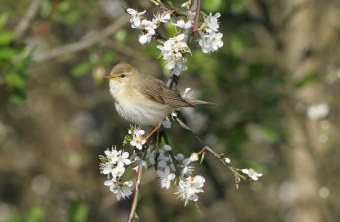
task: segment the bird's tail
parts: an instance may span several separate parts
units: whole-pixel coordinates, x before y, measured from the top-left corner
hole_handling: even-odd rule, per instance
[[[218,105],[214,103],[201,100],[194,99],[188,98],[186,98],[186,101],[191,104],[194,105],[205,105],[216,106]]]

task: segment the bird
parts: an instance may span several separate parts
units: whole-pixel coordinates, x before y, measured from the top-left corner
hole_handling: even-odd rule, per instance
[[[127,63],[119,63],[113,67],[111,71],[105,78],[109,79],[109,86],[110,92],[114,100],[115,109],[122,118],[133,124],[136,124],[142,126],[155,126],[159,124],[168,116],[176,110],[183,107],[193,107],[197,104],[212,104],[212,103],[204,101],[186,98],[183,98],[180,93],[176,90],[168,88],[164,82],[149,74],[142,73],[138,69]]]

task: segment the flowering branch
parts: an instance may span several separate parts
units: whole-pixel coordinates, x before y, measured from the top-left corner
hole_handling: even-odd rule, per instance
[[[199,197],[199,193],[202,193],[205,180],[203,176],[194,174],[194,164],[200,157],[202,161],[205,154],[209,153],[221,161],[234,175],[236,184],[245,179],[257,180],[262,175],[251,169],[238,169],[233,167],[229,158],[222,154],[216,153],[213,149],[208,146],[186,125],[178,118],[176,113],[172,113],[154,128],[144,137],[145,131],[139,127],[131,125],[127,135],[124,137],[123,145],[126,149],[130,149],[131,155],[127,152],[114,148],[105,151],[105,156],[100,156],[101,163],[100,165],[101,173],[107,175],[108,179],[104,184],[109,187],[112,192],[115,193],[118,200],[133,195],[133,198],[128,221],[130,221],[135,217],[137,217],[136,212],[143,169],[155,168],[160,181],[161,188],[168,189],[173,185],[176,185],[176,193],[179,199],[183,200],[186,206],[189,201],[197,202]],[[220,13],[210,14],[201,13],[200,8],[201,0],[196,0],[191,3],[191,0],[186,1],[181,5],[189,10],[184,13],[170,5],[165,5],[159,0],[153,0],[151,1],[165,11],[156,13],[151,20],[145,18],[145,10],[140,12],[131,8],[125,9],[130,16],[131,27],[140,31],[138,41],[142,44],[147,44],[155,40],[160,44],[156,46],[160,51],[160,56],[165,62],[165,69],[170,70],[170,74],[166,82],[166,86],[170,88],[177,82],[178,78],[187,68],[186,64],[187,60],[186,56],[191,53],[191,43],[197,32],[198,44],[204,53],[209,53],[214,52],[223,46],[222,38],[223,34],[219,32],[219,21]],[[172,119],[177,121],[182,127],[190,132],[203,147],[199,152],[190,154],[190,157],[185,157],[183,154],[174,152],[165,133],[165,128],[170,128]],[[132,193],[133,181],[124,181],[124,171],[134,165],[137,173],[136,184]],[[174,36],[165,36],[160,34],[159,29],[165,23],[172,24],[175,28],[176,32]],[[182,96],[185,99],[189,99],[187,89]]]
[[[216,153],[213,149],[206,145],[205,144],[202,139],[191,130],[189,126],[188,126],[182,121],[177,117],[175,117],[175,120],[178,122],[180,126],[191,133],[194,137],[203,147],[200,151],[196,153],[197,155],[202,157],[203,159],[204,157],[206,152],[208,152],[210,153],[218,159],[226,166],[227,166],[230,171],[234,174],[235,178],[235,182],[237,185],[240,181],[240,179],[246,180],[248,177],[244,175],[241,174],[240,171],[242,172],[242,170],[235,168],[231,165],[231,161],[230,158],[226,157],[224,153],[220,154]]]

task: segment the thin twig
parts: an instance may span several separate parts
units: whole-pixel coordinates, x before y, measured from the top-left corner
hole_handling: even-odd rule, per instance
[[[189,126],[188,126],[182,121],[177,117],[175,117],[175,119],[179,124],[180,126],[190,132],[194,137],[203,147],[197,154],[200,155],[205,155],[203,154],[207,151],[217,158],[218,159],[226,166],[227,166],[230,171],[234,174],[235,178],[240,178],[244,180],[248,178],[238,172],[238,169],[234,168],[230,163],[230,159],[225,156],[224,154],[220,154],[216,153],[213,149],[206,145],[205,144],[201,138],[193,132]]]
[[[22,18],[19,23],[16,27],[14,33],[14,39],[16,40],[20,40],[23,36],[30,26],[30,25],[32,22],[38,11],[38,10],[43,2],[43,0],[32,0],[31,4],[25,14]]]
[[[128,222],[131,222],[134,217],[135,219],[136,210],[137,208],[139,195],[140,191],[139,189],[141,181],[142,176],[143,166],[141,165],[139,165],[137,169],[137,178],[135,188],[133,199],[131,207],[130,212],[128,219]]]
[[[94,44],[98,42],[103,40],[109,36],[114,32],[126,24],[129,20],[130,16],[126,14],[124,14],[124,15],[102,30],[93,35],[78,42],[62,46],[43,52],[35,53],[33,56],[33,61],[39,61],[39,62],[51,59],[64,54],[80,51],[88,48]]]
[[[198,31],[198,20],[200,12],[200,0],[197,0],[196,11],[195,10],[194,24],[193,33],[199,32]]]

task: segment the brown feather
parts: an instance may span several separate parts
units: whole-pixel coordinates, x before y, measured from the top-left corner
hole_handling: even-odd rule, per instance
[[[143,84],[136,84],[136,87],[146,96],[152,100],[158,103],[163,104],[167,104],[172,107],[178,108],[183,107],[192,107],[194,106],[182,98],[180,94],[176,91],[169,88],[160,80],[150,75],[142,74],[140,75],[144,75],[148,77],[143,79]]]

